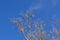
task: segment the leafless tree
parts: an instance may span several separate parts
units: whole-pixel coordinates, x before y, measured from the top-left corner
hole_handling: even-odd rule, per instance
[[[31,11],[27,11],[29,12],[23,13],[19,16],[23,16],[19,18],[13,18],[12,21],[14,23],[17,25],[19,32],[23,33],[24,36],[26,40],[60,40],[60,29],[59,31],[56,27],[58,26],[55,26],[59,24],[57,22],[56,24],[56,20],[53,24],[52,27],[52,31],[48,31],[51,33],[49,35],[48,32],[43,29],[45,28],[47,24],[46,24],[42,21],[39,19],[35,20],[31,20],[36,16],[34,15],[33,14]]]

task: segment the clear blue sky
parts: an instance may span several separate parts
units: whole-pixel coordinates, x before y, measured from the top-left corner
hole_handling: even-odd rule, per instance
[[[36,0],[0,0],[0,40],[24,40],[24,36],[23,38],[22,34],[19,33],[16,26],[12,23],[10,22],[9,18],[16,17],[18,16],[20,12],[24,12],[30,8],[31,6],[31,8],[37,5],[38,5],[42,8],[35,10],[33,8],[33,12],[38,15],[35,15],[40,18],[46,22],[46,23],[50,22],[51,19],[53,15],[56,15],[59,20],[60,16],[60,0],[54,0],[56,1],[52,0],[40,0],[42,1]]]

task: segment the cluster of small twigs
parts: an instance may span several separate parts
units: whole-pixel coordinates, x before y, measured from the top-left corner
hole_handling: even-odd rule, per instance
[[[34,14],[33,16],[33,13],[29,11],[29,12],[24,13],[23,15],[23,13],[19,16],[23,16],[20,18],[14,18],[12,19],[13,23],[15,23],[17,25],[19,32],[23,33],[24,36],[26,40],[59,40],[60,38],[60,30],[59,30],[56,28],[57,26],[56,27],[57,23],[54,23],[52,27],[53,30],[49,32],[51,33],[49,35],[48,32],[44,30],[44,28],[46,25],[46,24],[42,22],[44,21],[38,20],[34,20],[36,21],[32,20],[35,16]]]

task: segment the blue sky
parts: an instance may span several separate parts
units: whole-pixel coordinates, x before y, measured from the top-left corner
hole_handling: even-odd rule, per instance
[[[56,1],[52,0],[0,0],[0,40],[24,40],[24,36],[23,38],[22,34],[19,33],[16,26],[11,22],[10,22],[9,18],[13,18],[18,17],[21,12],[24,12],[30,9],[32,10],[35,15],[36,13],[37,18],[41,18],[43,20],[47,23],[50,22],[48,23],[52,22],[50,21],[52,18],[52,16],[56,15],[59,20],[60,16],[60,0],[54,0]]]

